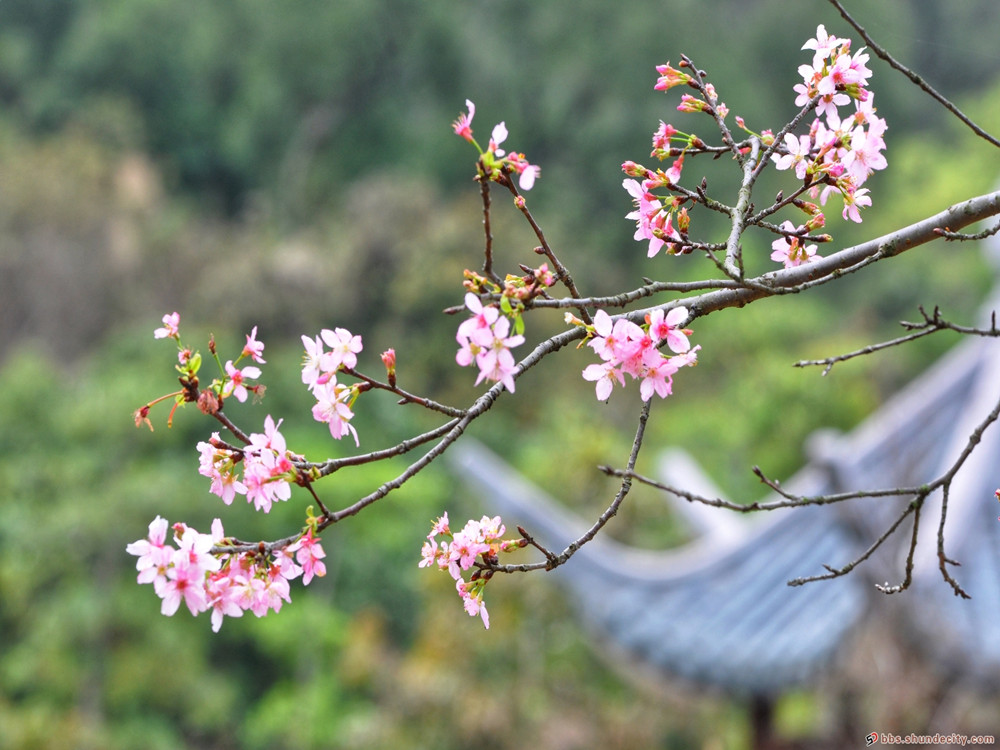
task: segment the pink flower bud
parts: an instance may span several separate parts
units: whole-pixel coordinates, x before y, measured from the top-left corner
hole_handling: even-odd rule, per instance
[[[396,355],[394,349],[390,348],[381,354],[381,359],[386,369],[388,381],[391,387],[395,387],[396,381]]]

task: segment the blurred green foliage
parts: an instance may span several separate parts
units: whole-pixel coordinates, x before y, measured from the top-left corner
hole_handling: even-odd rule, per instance
[[[0,687],[0,748],[286,748],[647,747],[747,747],[747,719],[742,706],[635,679],[634,668],[581,633],[569,604],[543,575],[490,584],[491,632],[464,616],[447,577],[416,570],[419,546],[433,516],[477,516],[484,510],[436,468],[324,537],[330,571],[276,616],[230,620],[213,636],[207,618],[160,617],[158,598],[134,582],[134,560],[123,551],[158,513],[205,530],[217,514],[241,538],[269,538],[300,525],[307,499],[300,494],[265,518],[244,506],[222,507],[196,472],[195,443],[214,429],[190,409],[167,431],[162,410],[153,414],[156,432],[136,431],[129,416],[138,405],[174,388],[171,347],[149,336],[164,311],[180,310],[185,338],[199,345],[213,329],[222,347],[238,347],[253,324],[267,343],[266,401],[239,413],[251,430],[268,414],[285,418],[290,446],[317,459],[346,449],[311,419],[298,375],[298,335],[341,324],[365,336],[367,369],[378,372],[377,352],[394,345],[404,388],[462,406],[475,395],[474,374],[454,367],[454,319],[439,312],[461,302],[461,270],[478,265],[483,232],[471,150],[447,127],[469,97],[478,103],[477,133],[505,118],[513,146],[545,167],[528,203],[587,294],[636,287],[643,275],[689,280],[706,273],[699,257],[647,259],[631,238],[619,164],[645,158],[656,121],[678,116],[652,87],[653,65],[687,52],[707,70],[730,107],[760,129],[788,114],[800,46],[820,21],[846,34],[825,3],[635,0],[626,12],[614,4],[482,0],[476,3],[130,0],[4,0],[0,5]],[[805,439],[818,426],[848,429],[955,340],[941,334],[896,352],[838,365],[826,379],[791,362],[839,353],[894,335],[921,301],[967,323],[992,280],[975,248],[939,243],[814,293],[717,313],[693,325],[704,352],[697,370],[679,373],[671,400],[656,404],[639,470],[649,473],[660,445],[688,448],[732,498],[753,499],[763,491],[748,467],[784,478],[802,464]],[[533,369],[473,432],[582,515],[602,510],[614,488],[590,467],[623,461],[639,407],[635,388],[596,405],[591,385],[572,375],[591,361],[586,349]],[[878,234],[993,186],[995,168],[974,138],[876,62],[878,109],[889,121],[889,171],[872,179],[873,206],[860,229],[830,218],[836,248]],[[950,95],[966,93],[969,112],[988,126],[1000,121],[993,0],[963,3],[943,13],[934,2],[890,0],[857,7],[872,34]],[[637,489],[609,531],[634,545],[663,548],[686,537],[658,495]],[[357,421],[365,449],[387,446],[435,422],[371,393],[359,402]],[[536,261],[533,238],[502,196],[495,196],[494,233],[503,273]],[[398,462],[340,472],[321,487],[324,501],[341,508],[403,469]],[[790,697],[778,715],[791,736],[809,736],[823,712],[821,695]],[[559,312],[529,318],[529,342],[560,329]],[[705,164],[711,187],[730,185],[732,164]],[[766,254],[769,238],[747,238],[747,256]]]

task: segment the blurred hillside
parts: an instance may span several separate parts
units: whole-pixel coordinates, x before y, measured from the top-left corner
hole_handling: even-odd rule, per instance
[[[648,259],[632,237],[619,163],[648,158],[650,134],[661,118],[709,132],[652,89],[655,65],[687,53],[708,72],[726,103],[758,131],[790,115],[801,45],[820,23],[845,36],[848,28],[819,0],[635,0],[624,7],[603,2],[313,0],[3,0],[0,4],[0,453],[0,748],[425,748],[748,747],[749,725],[744,705],[677,686],[627,679],[633,669],[590,645],[568,606],[541,575],[491,583],[493,627],[488,634],[464,615],[449,583],[415,568],[427,522],[444,510],[476,517],[484,510],[434,470],[325,538],[331,572],[277,616],[232,620],[214,637],[206,618],[162,617],[153,592],[134,584],[134,561],[123,552],[157,513],[204,529],[218,514],[231,532],[255,539],[298,524],[308,500],[299,495],[268,518],[215,502],[197,471],[195,444],[215,428],[184,412],[170,431],[155,411],[156,432],[136,431],[129,416],[136,406],[176,386],[171,345],[151,339],[163,313],[180,310],[187,339],[202,346],[211,330],[223,347],[239,347],[253,325],[267,344],[267,399],[236,414],[255,430],[267,413],[285,417],[290,446],[317,458],[347,451],[311,420],[298,376],[298,336],[338,324],[365,336],[364,369],[378,371],[377,352],[395,346],[404,387],[462,406],[475,394],[474,375],[454,367],[454,320],[440,311],[461,301],[461,271],[481,263],[482,217],[471,148],[448,127],[468,98],[477,103],[477,135],[505,119],[513,147],[544,167],[529,204],[585,294],[633,288],[644,275],[683,280],[708,273],[699,257]],[[789,366],[796,359],[841,353],[889,336],[923,303],[965,323],[991,281],[975,248],[941,244],[909,254],[821,292],[719,313],[695,324],[703,358],[650,425],[648,446],[685,445],[734,498],[761,493],[750,466],[784,477],[802,462],[801,442],[817,426],[848,428],[955,340],[936,336],[889,355],[839,366],[828,378]],[[596,406],[591,385],[574,376],[589,358],[567,351],[562,364],[535,368],[475,432],[582,514],[601,509],[610,489],[590,468],[621,457],[638,403],[633,392]],[[889,170],[871,180],[874,205],[860,228],[830,217],[837,248],[884,232],[995,185],[996,157],[894,72],[873,60],[878,111],[889,120]],[[1000,56],[994,43],[1000,8],[993,0],[943,4],[930,0],[846,3],[876,38],[995,133],[1000,129]],[[639,545],[660,546],[685,539],[659,497],[638,491],[610,532]],[[835,691],[791,695],[779,705],[779,728],[789,739],[828,736],[837,730]],[[373,398],[356,417],[364,449],[383,447],[432,424],[426,417]],[[871,725],[904,715],[912,730],[936,708],[926,697],[892,707],[909,694],[890,681],[867,685]],[[493,227],[502,273],[534,260],[532,236],[499,198]],[[402,467],[396,465],[340,472],[324,491],[337,502],[359,497]],[[731,182],[730,163],[688,164],[721,190]],[[561,315],[528,319],[529,342],[560,329]],[[905,643],[880,645],[905,660]]]
[[[357,325],[439,309],[442,295],[455,302],[453,269],[476,262],[467,249],[478,245],[471,151],[447,127],[469,97],[478,103],[480,132],[505,119],[512,143],[544,167],[544,180],[530,198],[559,248],[572,248],[573,271],[596,293],[631,285],[648,270],[628,238],[619,164],[626,158],[643,159],[658,118],[685,122],[652,87],[653,65],[686,52],[707,69],[724,99],[754,127],[772,126],[789,113],[801,44],[821,21],[838,30],[843,26],[824,3],[638,1],[624,15],[603,3],[478,2],[453,6],[399,1],[330,3],[163,0],[6,0],[0,6],[0,144],[5,178],[0,206],[3,284],[0,361],[16,339],[39,337],[63,357],[77,355],[119,323],[174,307],[226,325],[259,322],[285,334],[334,319]],[[999,7],[988,0],[963,2],[943,13],[938,3],[896,0],[859,8],[870,31],[950,97],[984,89],[1000,66],[991,35]],[[879,111],[890,123],[890,152],[909,133],[947,147],[955,132],[941,110],[877,60],[873,64]],[[410,257],[429,268],[428,252],[445,265],[423,300],[381,292],[407,271]],[[712,185],[726,179],[725,165],[705,165]],[[529,236],[497,232],[499,239],[521,248]],[[836,235],[844,245],[860,236],[850,227]],[[780,16],[782,44],[774,44],[774,17]],[[718,13],[734,21],[720,29]]]

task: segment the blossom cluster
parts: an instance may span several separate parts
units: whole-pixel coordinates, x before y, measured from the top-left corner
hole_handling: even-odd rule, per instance
[[[215,518],[210,534],[203,534],[182,523],[173,524],[173,546],[166,542],[168,522],[159,516],[149,524],[148,537],[128,544],[125,551],[138,557],[136,565],[139,584],[152,583],[155,593],[162,599],[161,613],[171,617],[184,602],[192,615],[211,610],[212,631],[219,632],[224,616],[241,617],[247,609],[262,618],[269,610],[280,611],[283,602],[291,602],[289,581],[302,575],[305,585],[315,576],[325,576],[324,552],[311,527],[300,539],[285,547],[266,554],[262,549],[251,552],[225,553],[216,550],[232,543],[225,536],[221,521]]]
[[[362,351],[362,338],[343,328],[322,330],[319,336],[312,339],[302,336],[305,352],[301,381],[306,384],[317,400],[312,409],[313,419],[328,424],[332,436],[337,440],[350,433],[359,446],[358,432],[350,422],[353,416],[352,407],[360,392],[359,385],[344,385],[337,381],[337,373],[344,368],[354,368],[357,364],[357,354]],[[324,343],[330,350],[325,350]]]
[[[603,309],[594,314],[593,325],[587,327],[590,339],[587,343],[600,357],[603,362],[590,365],[583,370],[584,379],[595,382],[597,399],[603,401],[609,399],[615,382],[624,387],[626,374],[640,381],[640,396],[647,402],[654,393],[665,399],[672,391],[672,377],[680,368],[696,364],[698,347],[692,348],[689,340],[690,330],[679,328],[690,315],[685,307],[677,307],[664,314],[663,310],[654,310],[646,316],[646,326],[640,326],[624,318],[613,321]],[[675,356],[667,356],[659,350],[665,344]]]
[[[526,191],[532,188],[541,171],[539,166],[530,164],[523,153],[514,152],[508,153],[498,147],[507,139],[508,133],[504,122],[498,123],[493,129],[487,149],[484,151],[473,138],[471,124],[475,114],[475,104],[471,101],[466,99],[467,113],[461,113],[452,126],[455,133],[474,145],[480,151],[482,168],[486,177],[497,181],[505,168],[519,175],[518,183],[521,189]]]
[[[498,553],[512,551],[526,546],[527,539],[506,540],[500,539],[506,531],[500,517],[483,516],[480,521],[469,520],[459,532],[453,534],[449,526],[448,513],[444,514],[434,522],[421,551],[423,555],[418,567],[435,566],[442,570],[447,570],[454,580],[465,609],[470,616],[481,616],[485,627],[489,629],[489,615],[483,598],[485,586],[491,574],[490,568],[478,568],[467,581],[462,574],[474,566],[478,557],[489,563],[495,563]],[[438,540],[439,535],[445,539]]]
[[[485,379],[494,382],[501,382],[512,394],[515,390],[514,375],[517,369],[515,361],[510,349],[524,342],[522,334],[510,335],[510,319],[502,315],[498,307],[484,305],[477,295],[470,292],[465,295],[465,306],[473,315],[459,325],[456,335],[460,348],[456,355],[456,362],[463,367],[475,364],[480,371],[476,381],[477,385]]]
[[[634,179],[623,180],[623,186],[633,198],[637,209],[625,215],[636,222],[636,231],[633,238],[637,241],[648,241],[648,257],[653,258],[664,245],[669,243],[667,251],[672,251],[676,242],[683,239],[673,225],[674,216],[680,204],[680,198],[675,198],[665,204],[650,191],[665,185],[662,177],[650,176],[641,183]],[[679,178],[683,156],[677,160],[671,171]],[[670,177],[670,182],[677,182],[674,178]]]
[[[868,189],[862,186],[872,173],[888,166],[884,155],[886,122],[877,115],[867,83],[872,74],[866,64],[869,58],[863,49],[851,54],[851,40],[830,36],[821,24],[814,38],[808,40],[802,48],[814,50],[812,64],[798,67],[803,82],[794,86],[797,107],[815,107],[816,116],[805,135],[787,132],[775,147],[773,131],[765,130],[759,137],[764,145],[773,147],[772,162],[777,170],[793,170],[797,178],[804,181],[810,196],[824,205],[831,194],[838,192],[843,201],[842,218],[861,223],[860,208],[872,205]],[[636,208],[625,217],[636,222],[635,240],[648,243],[648,257],[654,257],[664,245],[670,255],[684,251],[690,219],[684,204],[692,198],[689,192],[662,199],[652,192],[678,185],[687,151],[705,146],[696,135],[679,132],[673,125],[662,122],[653,135],[651,155],[661,160],[676,157],[671,168],[652,170],[628,160],[621,167],[629,177],[622,185],[631,196]],[[812,230],[824,226],[825,220],[817,205],[795,202],[811,216],[804,225],[781,224],[781,237],[772,244],[772,259],[790,267],[820,259],[814,246],[802,240]],[[677,110],[684,112],[707,112],[721,121],[729,111],[719,100],[712,85],[668,64],[657,66],[658,78],[654,89],[664,91],[683,84],[698,89],[704,100],[685,93]],[[844,112],[841,108],[853,103],[853,112]],[[746,130],[743,119],[736,117],[737,125]]]
[[[212,479],[210,490],[229,505],[237,494],[246,496],[247,501],[267,514],[274,502],[287,501],[291,495],[290,483],[297,478],[297,470],[292,462],[303,458],[287,450],[285,439],[280,430],[281,419],[276,424],[269,414],[265,420],[264,433],[250,433],[248,445],[242,448],[233,448],[221,441],[218,433],[213,433],[209,441],[198,442],[197,447],[200,454],[199,473]],[[243,464],[242,481],[236,469],[238,462]]]
[[[802,48],[815,50],[811,65],[801,65],[798,70],[804,81],[794,86],[797,106],[807,106],[816,99],[816,116],[806,135],[784,134],[781,152],[771,156],[778,170],[793,169],[797,178],[811,183],[810,194],[824,203],[831,193],[839,192],[843,200],[843,218],[861,223],[860,207],[872,205],[868,189],[860,187],[874,171],[884,169],[888,164],[882,152],[886,146],[883,136],[887,128],[886,121],[875,114],[874,95],[866,87],[871,71],[866,64],[869,58],[863,48],[851,55],[851,40],[829,35],[821,24],[815,38],[808,40]],[[854,111],[844,114],[840,108],[853,103]]]

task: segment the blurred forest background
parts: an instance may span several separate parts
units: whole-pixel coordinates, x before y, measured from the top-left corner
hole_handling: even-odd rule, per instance
[[[308,500],[301,494],[265,518],[209,495],[193,446],[216,428],[189,409],[166,430],[166,410],[152,412],[156,433],[134,429],[132,410],[175,386],[173,346],[151,338],[164,312],[180,311],[185,341],[201,347],[212,331],[224,352],[237,352],[253,324],[266,344],[266,400],[233,413],[242,426],[259,430],[266,414],[283,417],[290,447],[316,459],[348,450],[311,419],[299,375],[299,335],[338,325],[364,336],[363,369],[379,372],[378,352],[396,347],[401,387],[461,406],[474,397],[474,374],[454,366],[454,326],[440,310],[462,302],[461,271],[481,264],[481,216],[472,149],[448,127],[468,98],[475,101],[477,135],[505,119],[513,147],[544,168],[528,203],[586,295],[633,289],[644,275],[682,280],[710,273],[698,257],[648,259],[632,234],[619,163],[648,160],[650,135],[661,118],[713,140],[708,127],[653,90],[654,65],[687,54],[709,73],[723,100],[754,129],[777,128],[791,115],[800,47],[822,21],[835,34],[855,36],[822,0],[632,0],[417,2],[410,0],[1,0],[0,13],[0,748],[423,748],[748,747],[748,716],[742,703],[662,680],[641,680],[576,626],[571,605],[542,574],[490,585],[491,631],[465,616],[446,576],[418,571],[419,547],[432,519],[446,509],[458,520],[486,510],[436,469],[324,537],[330,571],[276,616],[230,620],[213,636],[207,616],[162,618],[153,591],[135,584],[134,558],[124,552],[157,514],[206,530],[216,515],[240,538],[273,538],[299,526]],[[992,279],[975,247],[937,243],[814,294],[712,315],[694,326],[704,352],[696,374],[680,373],[673,398],[655,410],[642,469],[650,468],[657,446],[684,445],[732,497],[751,500],[763,494],[749,467],[785,478],[801,464],[804,438],[818,426],[848,429],[953,342],[944,336],[838,368],[828,377],[790,367],[797,359],[839,353],[892,335],[923,303],[968,322]],[[598,513],[613,492],[592,467],[623,462],[639,399],[634,388],[599,406],[578,374],[589,358],[573,351],[528,374],[474,432],[579,513]],[[876,104],[888,123],[888,170],[870,180],[874,204],[860,228],[829,218],[836,249],[884,232],[993,187],[1000,164],[993,153],[901,77],[874,59]],[[879,41],[995,133],[1000,129],[1000,8],[994,0],[845,2]],[[610,532],[638,546],[663,547],[685,539],[660,497],[637,491]],[[386,446],[434,422],[375,395],[360,401],[356,422],[366,451]],[[830,733],[837,716],[822,692],[802,691],[779,703],[778,730],[790,739]],[[501,274],[533,261],[533,237],[499,198],[494,215]],[[319,488],[329,506],[344,506],[405,466],[397,463],[344,471]],[[869,710],[920,721],[925,704],[899,705],[890,674]],[[726,200],[736,184],[730,162],[687,164]],[[555,314],[528,319],[529,343],[560,328]],[[747,255],[767,259],[770,237],[748,238]],[[699,232],[712,218],[694,215]]]

